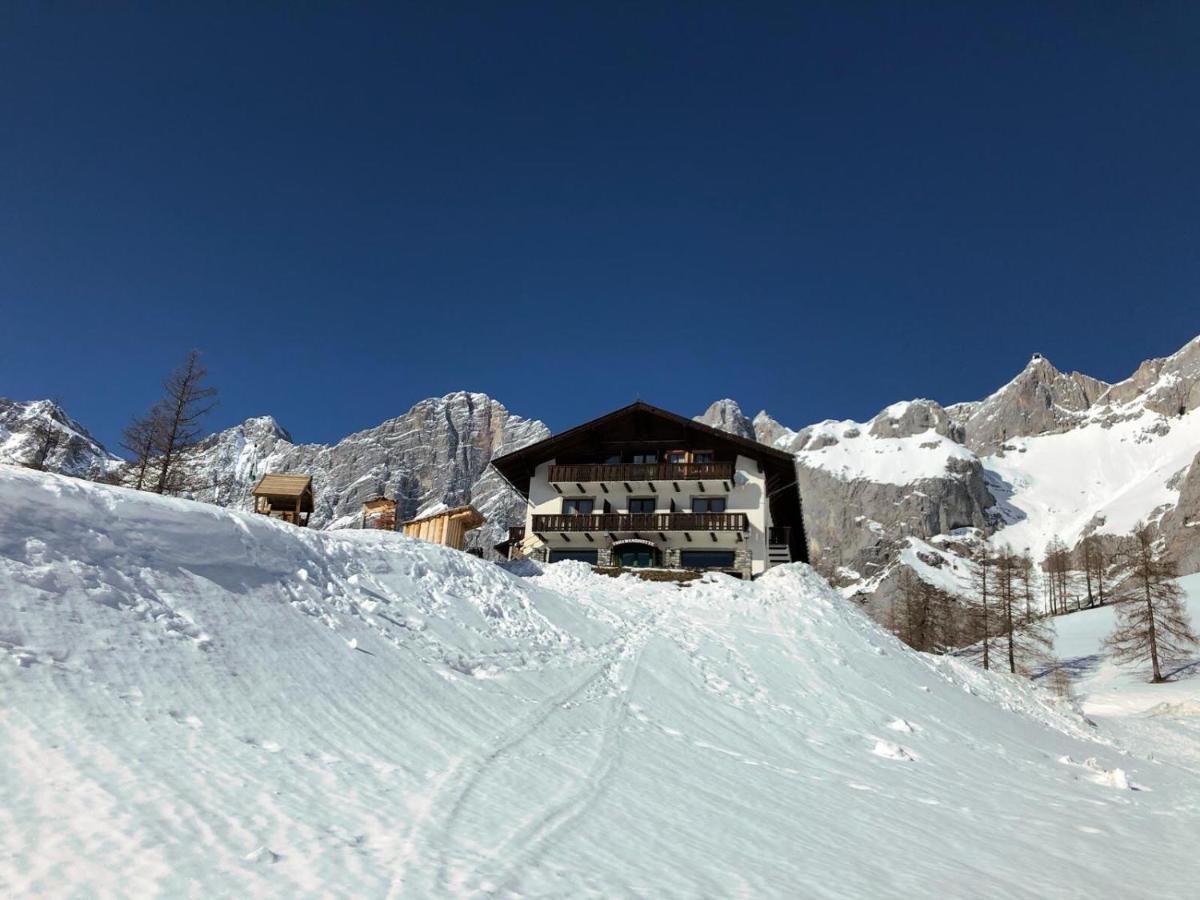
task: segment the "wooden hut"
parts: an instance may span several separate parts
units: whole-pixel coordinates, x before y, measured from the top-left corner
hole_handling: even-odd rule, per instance
[[[466,533],[484,524],[485,519],[473,506],[466,505],[452,508],[440,506],[402,524],[405,535],[460,550],[464,550]]]
[[[268,474],[263,476],[253,490],[254,512],[284,520],[300,527],[305,527],[314,508],[314,497],[311,477],[303,474]]]
[[[397,501],[380,496],[364,502],[362,512],[362,527],[368,529],[374,529],[396,531],[396,513]]]

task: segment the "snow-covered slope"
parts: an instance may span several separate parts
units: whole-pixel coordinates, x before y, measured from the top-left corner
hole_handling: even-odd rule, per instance
[[[1139,520],[1154,520],[1179,501],[1181,476],[1200,452],[1200,409],[1172,418],[1144,409],[1129,417],[1095,417],[1066,432],[1009,440],[1003,452],[982,459],[1003,521],[993,540],[1028,549],[1039,559],[1050,539],[1056,535],[1073,547],[1086,533],[1128,535]]]
[[[1078,715],[1025,683],[910,652],[845,603],[805,566],[781,567],[745,585],[719,575],[685,588],[598,576],[574,562],[514,574],[462,554],[385,533],[301,530],[260,517],[0,466],[0,797],[0,893],[264,896],[681,896],[878,897],[1193,896],[1197,866],[1189,836],[1200,828],[1200,785],[1187,770],[1122,752]]]
[[[1131,747],[1185,764],[1200,778],[1200,653],[1186,659],[1164,660],[1164,673],[1172,680],[1159,684],[1148,684],[1148,665],[1113,663],[1103,641],[1114,629],[1115,611],[1113,606],[1103,606],[1056,618],[1055,651],[1069,676],[1084,712]],[[1200,626],[1200,573],[1179,579],[1193,627]]]

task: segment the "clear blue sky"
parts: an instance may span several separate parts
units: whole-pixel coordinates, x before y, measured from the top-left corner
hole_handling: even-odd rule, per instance
[[[1114,379],[1200,333],[1200,7],[1193,3],[655,4],[602,2],[357,7],[341,4],[261,4],[258,13],[215,5],[57,4],[5,4],[0,15],[0,394],[20,399],[54,396],[112,446],[126,418],[154,398],[157,380],[192,346],[202,349],[223,400],[214,427],[270,412],[302,440],[331,440],[404,411],[416,400],[462,388],[485,392],[558,430],[639,397],[691,415],[723,395],[796,426],[827,417],[866,417],[893,400],[922,395],[948,402],[982,396],[1012,376],[1036,349],[1060,366]]]

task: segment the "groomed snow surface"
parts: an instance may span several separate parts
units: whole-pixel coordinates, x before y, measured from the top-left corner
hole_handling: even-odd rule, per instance
[[[805,566],[783,567],[748,585],[718,576],[686,588],[597,576],[574,562],[517,572],[395,534],[305,531],[258,517],[0,466],[0,895],[361,896],[1195,897],[1200,867],[1200,785],[1193,762],[1121,749],[1108,731],[1028,683],[908,651],[841,599]]]

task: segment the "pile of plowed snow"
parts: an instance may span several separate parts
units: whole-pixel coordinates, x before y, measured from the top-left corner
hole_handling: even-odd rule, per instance
[[[746,585],[720,575],[685,588],[598,576],[572,562],[514,573],[462,554],[384,533],[306,531],[245,514],[0,466],[0,894],[459,896],[477,894],[556,896],[1194,896],[1200,796],[1194,773],[1124,753],[1071,709],[1023,683],[908,651],[846,604],[805,566],[784,567]]]

